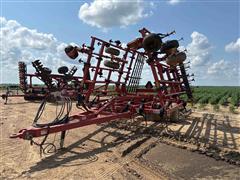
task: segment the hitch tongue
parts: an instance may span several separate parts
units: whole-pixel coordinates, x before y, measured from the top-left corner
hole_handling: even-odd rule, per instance
[[[10,138],[16,138],[20,137],[20,133],[16,133],[18,134],[12,134],[11,133]]]
[[[11,138],[20,138],[25,139],[26,131],[28,130],[25,129],[20,130],[18,133],[11,134],[10,137]]]

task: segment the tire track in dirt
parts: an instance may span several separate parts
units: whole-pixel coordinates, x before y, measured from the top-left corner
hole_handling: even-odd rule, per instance
[[[119,171],[123,171],[124,170],[129,174],[137,178],[145,178],[143,177],[150,179],[163,179],[164,176],[165,175],[154,172],[152,169],[145,166],[140,163],[136,158],[137,154],[138,154],[142,151],[141,150],[145,148],[154,142],[152,139],[149,139],[149,143],[147,140],[144,145],[142,144],[137,148],[128,153],[129,154],[124,155],[123,152],[120,152],[116,150],[111,153],[111,156],[115,155],[114,156],[117,158],[116,163],[112,164],[111,163],[111,168],[108,168],[107,171],[102,172],[104,173],[99,173],[97,177],[100,179],[107,179],[108,177],[112,177],[113,175]],[[132,147],[140,141],[142,140],[140,140],[133,143],[129,146]],[[128,146],[127,150],[129,148]]]

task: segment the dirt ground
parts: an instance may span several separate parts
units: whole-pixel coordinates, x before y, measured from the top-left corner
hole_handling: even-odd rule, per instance
[[[239,114],[230,114],[226,112],[215,113],[210,111],[204,110],[199,111],[195,109],[191,116],[178,122],[172,123],[165,121],[149,121],[146,123],[140,116],[134,119],[126,120],[121,119],[115,122],[107,123],[99,125],[93,125],[68,131],[65,141],[65,148],[54,153],[40,156],[38,146],[31,146],[28,141],[20,139],[9,139],[10,134],[15,133],[19,130],[30,126],[40,103],[26,102],[21,98],[11,98],[8,105],[3,105],[3,100],[0,104],[1,108],[0,115],[1,138],[0,139],[1,154],[0,179],[155,179],[236,179],[240,177],[239,171],[240,161],[240,118]],[[50,105],[49,110],[44,116],[50,119],[55,117],[55,105]],[[49,136],[48,141],[54,142],[58,149],[60,134]]]

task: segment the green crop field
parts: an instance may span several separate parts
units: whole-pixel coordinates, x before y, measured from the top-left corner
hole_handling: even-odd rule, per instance
[[[225,87],[207,86],[201,86],[197,87],[193,87],[193,92],[194,102],[197,103],[202,104],[221,105],[225,105],[240,106],[240,87]],[[186,98],[185,94],[182,98]]]
[[[194,102],[196,103],[203,104],[219,105],[223,105],[228,106],[226,105],[238,106],[236,107],[240,106],[240,87],[227,87],[221,86],[223,87],[217,86],[194,86],[196,87],[192,87],[193,91]],[[2,84],[1,86],[0,84],[0,89],[6,89],[7,86],[10,86],[12,90],[19,86],[16,84]],[[187,99],[186,95],[183,95],[182,97],[183,99]],[[113,90],[113,86],[110,86],[109,89]]]

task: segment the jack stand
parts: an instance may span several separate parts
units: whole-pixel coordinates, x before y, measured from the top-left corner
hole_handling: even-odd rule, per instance
[[[61,134],[60,145],[60,149],[63,149],[65,136],[66,135],[66,131],[62,131]]]
[[[61,133],[60,144],[60,149],[63,149],[65,137],[66,135],[66,131],[62,131]],[[69,122],[69,118],[67,116],[64,123],[65,123],[65,124]]]

